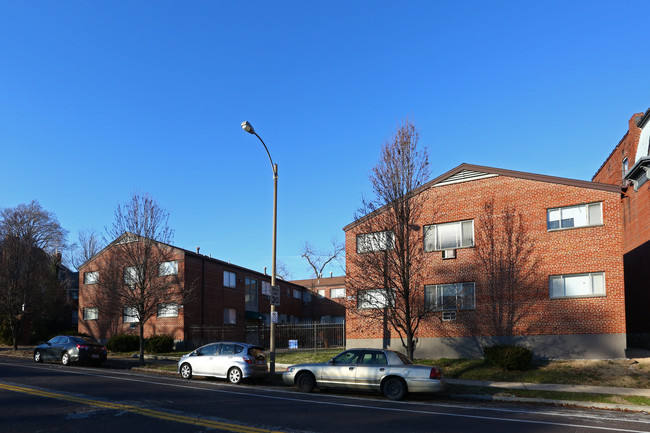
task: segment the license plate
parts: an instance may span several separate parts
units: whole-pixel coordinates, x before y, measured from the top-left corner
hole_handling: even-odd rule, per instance
[[[99,358],[99,355],[97,354],[92,354],[92,358],[97,359]]]
[[[261,360],[258,360],[258,365],[265,365],[265,361]]]

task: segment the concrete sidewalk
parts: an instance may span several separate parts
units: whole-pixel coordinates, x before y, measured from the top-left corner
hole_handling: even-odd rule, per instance
[[[469,386],[504,389],[548,391],[578,393],[601,394],[628,396],[640,396],[650,398],[650,389],[633,388],[600,386],[582,385],[550,384],[521,383],[513,382],[500,382],[452,379],[446,379],[447,384],[455,384]]]

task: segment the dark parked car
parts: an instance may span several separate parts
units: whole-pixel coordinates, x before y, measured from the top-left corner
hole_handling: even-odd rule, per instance
[[[268,366],[263,347],[244,343],[228,342],[222,342],[205,345],[182,357],[178,363],[178,372],[184,379],[190,379],[193,375],[202,376],[209,376],[228,379],[230,383],[237,384],[244,378],[255,378],[260,379],[268,376]]]
[[[106,347],[102,345],[77,336],[55,336],[46,343],[38,345],[34,350],[34,361],[39,362],[46,360],[60,360],[63,365],[67,365],[71,362],[86,362],[98,365],[105,361],[107,357],[107,351]]]

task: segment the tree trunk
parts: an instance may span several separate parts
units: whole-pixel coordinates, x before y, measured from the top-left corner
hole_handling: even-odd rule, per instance
[[[145,364],[144,359],[144,325],[141,321],[140,324],[139,328],[140,338],[140,348],[139,353],[140,365],[144,365]]]

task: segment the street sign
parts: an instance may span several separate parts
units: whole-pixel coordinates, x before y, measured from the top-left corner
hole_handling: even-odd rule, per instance
[[[280,305],[280,287],[278,286],[272,286],[271,289],[271,296],[270,301],[271,305],[278,306]]]
[[[278,313],[277,311],[273,311],[271,314],[271,319],[272,323],[277,323],[278,321]]]

